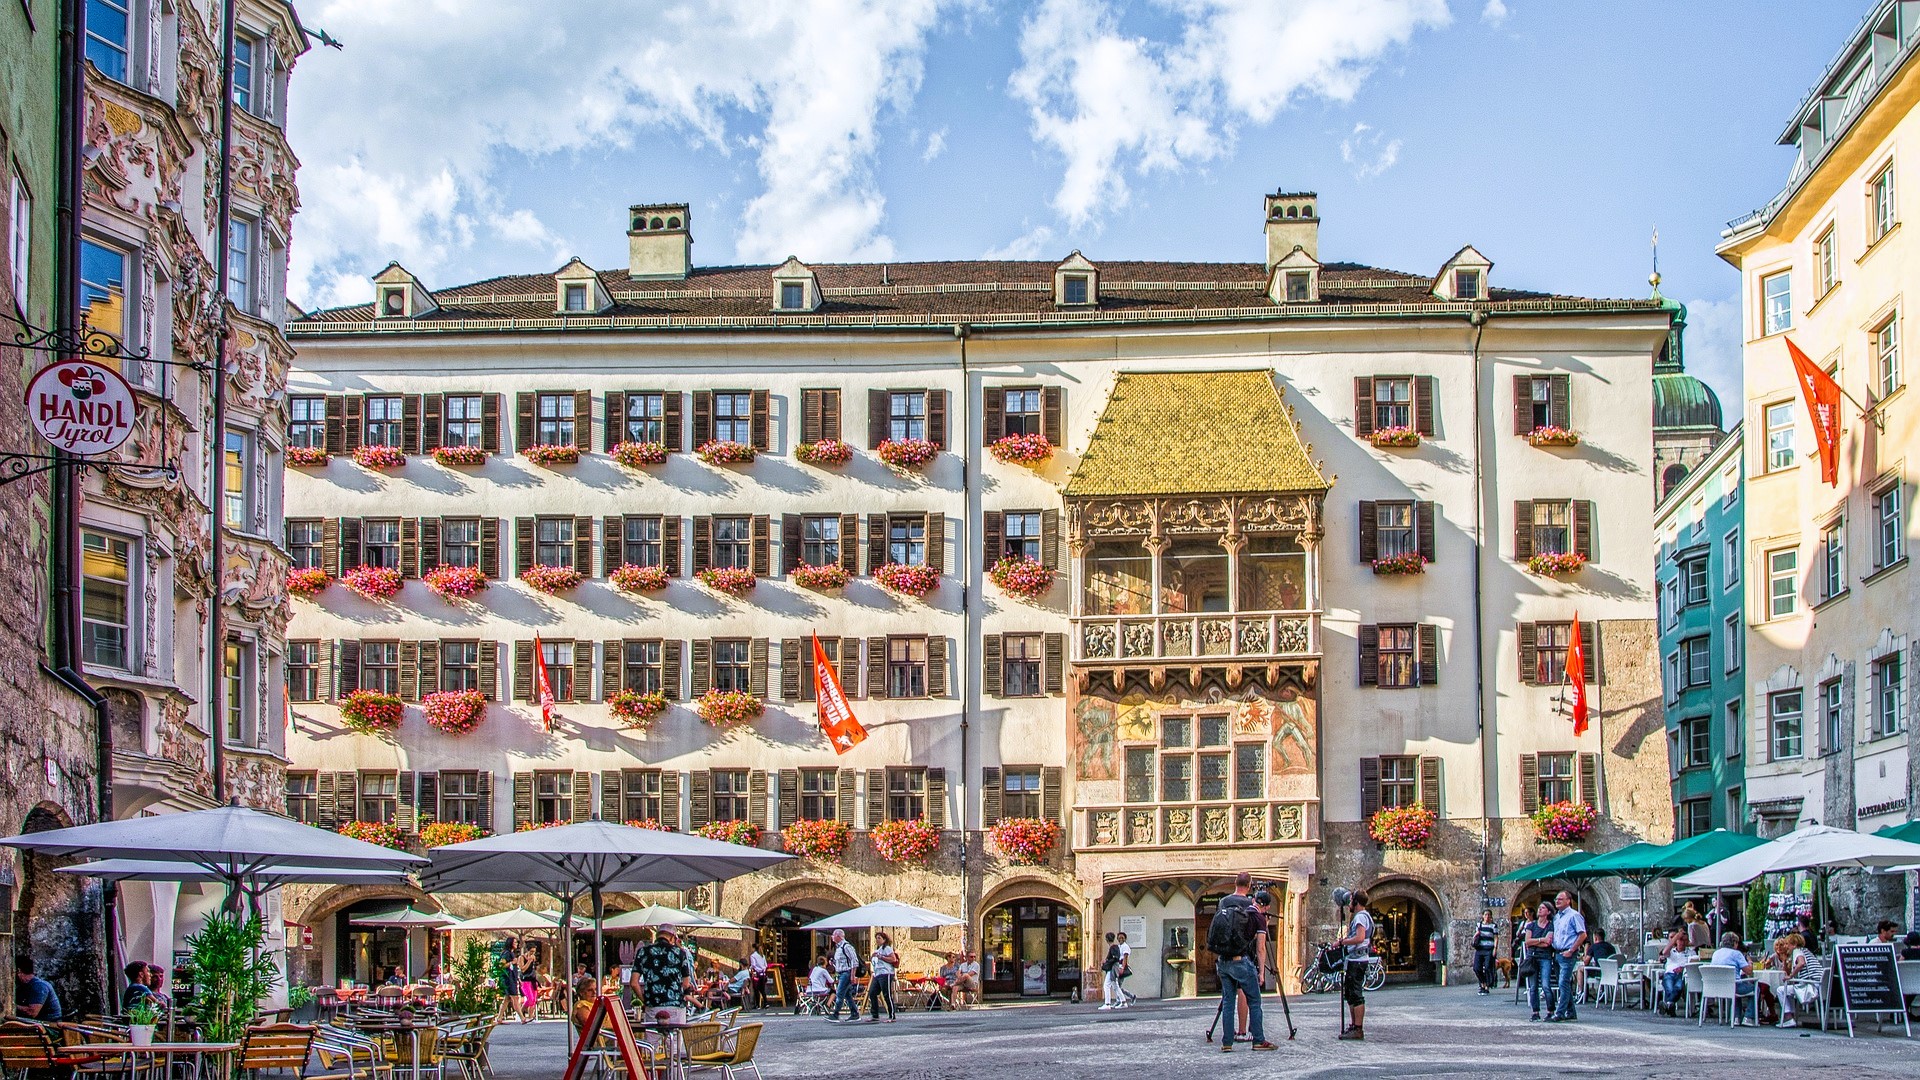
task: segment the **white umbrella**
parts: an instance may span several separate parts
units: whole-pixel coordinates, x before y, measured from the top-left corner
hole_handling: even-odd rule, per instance
[[[1739,886],[1765,874],[1805,870],[1824,870],[1890,867],[1920,862],[1920,844],[1835,827],[1810,825],[1675,879],[1679,885],[1715,889]]]
[[[910,928],[931,928],[961,925],[963,920],[911,904],[883,899],[824,918],[799,928],[805,930],[853,929],[875,927]]]
[[[695,929],[743,930],[751,928],[739,923],[708,914],[675,907],[650,904],[642,908],[606,918],[601,925],[605,930],[618,930],[670,926]]]
[[[187,864],[148,859],[106,859],[56,868],[58,873],[95,877],[105,881],[166,881],[186,883],[216,882],[225,880],[221,875]],[[247,876],[247,880],[253,888],[263,889],[290,884],[404,884],[409,880],[402,870],[361,869],[282,865],[263,869]]]
[[[491,931],[500,932],[546,930],[558,929],[558,916],[531,912],[521,906],[506,911],[461,921],[449,927],[452,931]]]
[[[460,920],[443,913],[422,912],[409,906],[398,909],[355,917],[350,920],[351,924],[381,928],[397,928],[403,931],[405,946],[405,961],[404,974],[407,979],[412,979],[411,954],[411,931],[416,928],[435,929],[449,929]]]

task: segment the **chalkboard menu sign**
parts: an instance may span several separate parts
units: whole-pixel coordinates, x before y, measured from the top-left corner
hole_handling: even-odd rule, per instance
[[[1897,1013],[1904,1021],[1906,1012],[1900,986],[1895,948],[1891,943],[1862,943],[1835,945],[1835,971],[1840,984],[1845,1009],[1848,1015],[1850,1033],[1853,1013]]]

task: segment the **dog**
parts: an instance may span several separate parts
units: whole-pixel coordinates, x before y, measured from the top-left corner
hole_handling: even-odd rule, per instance
[[[1500,982],[1500,986],[1509,988],[1513,984],[1516,969],[1513,960],[1506,958],[1499,958],[1494,961]]]

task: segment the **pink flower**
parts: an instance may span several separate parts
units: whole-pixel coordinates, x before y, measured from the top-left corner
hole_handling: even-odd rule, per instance
[[[889,466],[900,469],[916,468],[929,462],[939,455],[941,449],[928,439],[911,439],[891,440],[880,442],[875,454]]]
[[[1428,561],[1418,553],[1403,553],[1374,559],[1372,563],[1373,572],[1377,575],[1414,575],[1423,574]]]
[[[921,861],[933,855],[938,849],[941,831],[922,818],[910,820],[889,820],[870,827],[869,838],[877,854],[889,862]]]
[[[450,599],[469,599],[488,587],[488,579],[478,568],[447,565],[435,566],[423,576],[424,583],[435,592]]]
[[[1526,437],[1530,444],[1539,447],[1553,446],[1568,447],[1578,445],[1580,437],[1570,429],[1552,425],[1544,425],[1533,429]]]
[[[405,455],[397,448],[384,445],[363,444],[354,450],[353,458],[357,464],[372,470],[383,470],[403,467],[406,462]]]
[[[855,450],[849,443],[835,439],[824,439],[817,442],[798,444],[795,448],[794,457],[801,462],[818,466],[836,466],[844,464],[852,459]]]
[[[394,730],[400,725],[404,712],[404,706],[399,696],[361,688],[349,694],[340,706],[344,724],[351,730],[361,734],[376,734]]]
[[[535,464],[546,465],[570,464],[578,462],[581,453],[577,446],[569,444],[534,444],[520,449],[520,454]]]
[[[477,466],[485,464],[490,455],[484,448],[477,446],[442,446],[436,448],[432,453],[436,462],[444,466]]]
[[[668,452],[664,444],[649,442],[628,442],[617,443],[608,453],[621,465],[636,468],[648,465],[661,465],[667,460]]]
[[[781,830],[782,846],[786,852],[800,857],[825,860],[838,858],[843,852],[850,837],[850,828],[838,819],[801,819],[783,825]]]
[[[486,699],[478,690],[462,691],[441,691],[428,694],[422,701],[424,718],[435,729],[451,735],[464,735],[474,730],[485,717]]]
[[[1574,573],[1580,570],[1587,562],[1587,558],[1577,553],[1555,552],[1536,552],[1527,562],[1527,568],[1530,573],[1541,576],[1549,576]]]
[[[1055,447],[1047,437],[1037,434],[1014,434],[1005,436],[992,444],[990,450],[996,459],[1005,463],[1031,466],[1043,463],[1052,456]]]
[[[718,592],[735,597],[742,596],[751,591],[757,586],[757,577],[749,570],[736,567],[718,567],[699,571],[697,578],[706,586]]]
[[[1437,814],[1425,805],[1414,805],[1387,808],[1377,812],[1368,822],[1369,835],[1378,842],[1393,848],[1413,850],[1426,848],[1437,821]]]
[[[748,723],[764,713],[764,704],[759,698],[742,691],[732,690],[711,690],[695,703],[695,711],[705,722],[716,728],[727,728]]]
[[[664,566],[640,566],[632,564],[623,564],[611,573],[610,579],[617,588],[627,592],[652,592],[666,588],[669,583],[669,576]]]
[[[1541,839],[1558,842],[1575,842],[1585,838],[1598,820],[1597,809],[1583,802],[1562,801],[1543,805],[1532,814],[1532,821]]]
[[[334,830],[345,837],[404,851],[407,845],[403,836],[397,827],[393,823],[359,821],[343,822]]]
[[[572,589],[580,585],[583,579],[579,571],[570,566],[561,566],[540,564],[529,568],[520,574],[520,580],[532,588],[551,595]]]
[[[795,568],[791,575],[794,581],[802,587],[819,590],[830,590],[844,587],[849,582],[849,574],[837,563],[814,566],[804,564]]]
[[[331,454],[323,447],[288,447],[285,452],[286,465],[294,467],[320,467],[328,464]]]
[[[940,574],[924,564],[912,565],[889,563],[874,570],[873,577],[884,587],[891,591],[920,598],[924,597],[940,585]]]
[[[736,820],[712,821],[696,830],[695,834],[704,838],[753,848],[759,844],[763,831],[761,827],[748,821]]]
[[[646,730],[668,708],[669,702],[665,695],[659,691],[644,693],[627,688],[607,698],[608,710],[630,730]]]
[[[327,588],[331,580],[323,569],[315,567],[289,569],[286,585],[290,593],[302,596],[313,596]]]
[[[1029,601],[1035,600],[1045,595],[1053,587],[1054,571],[1037,560],[1021,556],[1007,556],[1000,559],[989,571],[989,576],[994,583],[1005,592]]]
[[[757,452],[753,446],[739,442],[723,440],[714,440],[701,445],[696,451],[703,461],[711,465],[738,464],[748,464],[755,460]]]
[[[389,567],[376,567],[363,565],[352,568],[342,575],[342,581],[350,589],[370,599],[383,600],[398,594],[401,590],[403,582],[402,574],[398,569]]]
[[[1061,838],[1062,830],[1058,822],[1049,819],[1029,818],[1003,818],[989,826],[989,833],[996,846],[1016,865],[1034,865],[1044,862]]]
[[[1415,429],[1405,426],[1390,426],[1375,429],[1370,437],[1372,444],[1377,447],[1393,447],[1404,448],[1418,446],[1422,438]]]

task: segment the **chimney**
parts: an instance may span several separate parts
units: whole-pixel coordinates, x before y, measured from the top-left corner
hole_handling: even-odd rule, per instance
[[[688,204],[650,204],[630,206],[629,223],[630,277],[634,279],[683,280],[689,275],[691,264],[690,214]]]
[[[1288,193],[1277,192],[1265,197],[1266,266],[1269,271],[1297,247],[1318,261],[1317,234],[1319,220],[1316,208],[1318,194],[1311,192]]]

